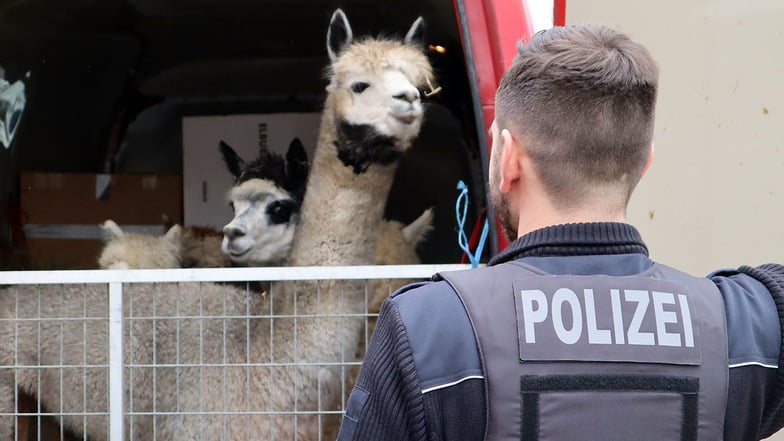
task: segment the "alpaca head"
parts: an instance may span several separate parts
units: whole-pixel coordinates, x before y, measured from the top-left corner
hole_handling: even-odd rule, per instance
[[[336,146],[338,150],[338,157],[357,174],[362,173],[373,163],[385,165],[395,162],[419,133],[423,117],[423,104],[420,90],[426,89],[434,74],[423,49],[424,20],[420,17],[414,22],[402,42],[398,40],[370,38],[354,41],[353,34],[346,15],[339,9],[333,13],[327,33],[327,48],[331,63],[329,70],[328,100],[329,108],[333,113],[324,116],[332,119],[337,131]]]
[[[180,225],[174,225],[162,236],[155,236],[144,234],[123,232],[113,220],[107,220],[101,226],[105,243],[104,247],[99,258],[99,266],[103,269],[129,269],[174,268],[180,267],[181,236],[181,229]]]
[[[229,145],[221,141],[220,148],[229,170],[235,178],[235,185],[228,194],[228,201],[234,213],[234,217],[223,229],[224,237],[220,248],[235,264],[253,266],[281,264],[288,256],[297,223],[306,185],[308,170],[307,156],[303,145],[296,137],[291,143],[285,158],[269,152],[261,152],[255,160],[246,164]]]

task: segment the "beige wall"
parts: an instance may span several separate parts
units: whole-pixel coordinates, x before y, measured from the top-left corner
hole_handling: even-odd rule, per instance
[[[628,211],[629,221],[640,229],[648,244],[653,258],[701,275],[717,268],[784,260],[784,3],[780,0],[703,0],[681,1],[567,0],[567,23],[599,22],[621,29],[647,46],[660,66],[660,86],[655,137],[656,156],[652,167],[638,188]],[[784,441],[784,431],[770,438]]]
[[[655,259],[701,275],[718,268],[773,261],[784,262],[784,71],[784,2],[777,0],[707,0],[679,1],[574,0],[567,2],[567,23],[599,22],[621,29],[648,47],[660,66],[660,86],[655,137],[656,157],[652,167],[638,188],[629,209],[629,221],[641,230]]]

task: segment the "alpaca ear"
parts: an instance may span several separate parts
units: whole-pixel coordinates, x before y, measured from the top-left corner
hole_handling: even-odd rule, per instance
[[[180,239],[182,232],[182,227],[178,224],[173,224],[167,231],[164,236],[164,239],[168,242],[179,246]]]
[[[403,236],[406,242],[413,245],[417,245],[422,242],[433,229],[433,207],[427,209],[416,219],[402,229]]]
[[[300,170],[304,170],[305,175],[307,175],[308,167],[308,163],[307,154],[303,145],[299,138],[294,138],[291,142],[286,155],[286,160],[289,168],[289,172],[293,172],[292,167],[295,167]]]
[[[404,43],[414,45],[420,47],[424,47],[424,37],[425,25],[423,17],[419,16],[414,22],[408,31],[404,39]]]
[[[168,230],[165,234],[163,239],[168,249],[171,250],[173,254],[179,256],[179,252],[181,248],[181,244],[182,228],[179,224],[173,224]]]
[[[174,225],[175,225],[168,216],[168,215],[164,213],[161,217],[161,225],[163,226],[164,230],[168,230],[169,229]]]
[[[341,9],[336,9],[332,15],[329,25],[327,35],[327,48],[330,61],[334,63],[341,51],[353,41],[353,34],[350,25],[346,16]]]
[[[103,224],[100,225],[103,233],[103,238],[104,242],[110,242],[122,238],[124,235],[123,231],[120,228],[114,221],[110,220],[106,220]]]
[[[245,162],[228,144],[221,140],[219,143],[219,148],[229,171],[236,181],[240,176],[245,166]]]
[[[293,183],[296,187],[298,192],[303,192],[306,186],[309,170],[309,166],[307,158],[307,154],[303,145],[299,138],[294,138],[291,142],[286,155],[286,169],[289,181]]]
[[[287,161],[294,161],[307,162],[307,154],[305,150],[304,146],[299,138],[295,137],[292,140],[289,146],[286,156]]]

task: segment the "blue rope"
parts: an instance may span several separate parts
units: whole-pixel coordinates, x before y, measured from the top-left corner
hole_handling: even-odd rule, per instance
[[[457,189],[461,191],[456,202],[456,216],[458,227],[458,243],[460,247],[466,254],[471,264],[472,268],[477,268],[479,263],[489,230],[489,224],[487,218],[485,220],[481,236],[475,253],[471,253],[469,246],[468,239],[465,232],[465,222],[467,217],[468,199],[468,188],[464,182],[460,180],[457,185]]]

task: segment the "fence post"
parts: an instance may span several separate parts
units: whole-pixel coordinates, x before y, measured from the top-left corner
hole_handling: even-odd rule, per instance
[[[123,295],[122,282],[109,282],[109,401],[110,441],[124,441],[124,411],[123,406],[124,392],[123,369]]]

